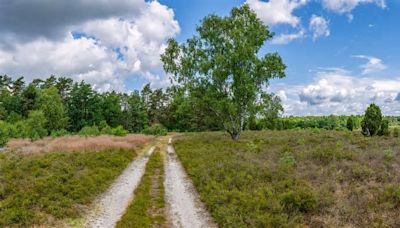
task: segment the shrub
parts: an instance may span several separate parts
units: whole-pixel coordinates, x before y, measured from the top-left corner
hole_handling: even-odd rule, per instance
[[[289,152],[285,152],[279,160],[279,163],[282,167],[287,168],[293,167],[295,165],[296,161],[293,155]]]
[[[395,155],[393,151],[394,150],[388,149],[384,151],[384,156],[385,160],[390,161],[394,159],[395,157]]]
[[[4,127],[2,126],[4,125],[0,125],[0,147],[2,147],[6,145],[8,141],[9,136],[6,128]]]
[[[95,126],[86,126],[82,128],[79,132],[79,135],[87,137],[88,136],[95,136],[100,135],[100,132],[97,126],[93,125]]]
[[[382,120],[379,132],[378,133],[379,136],[388,136],[390,135],[389,126],[389,121],[387,120]]]
[[[373,170],[368,167],[364,165],[360,165],[356,164],[352,169],[352,176],[354,179],[358,179],[361,180],[365,178],[369,178],[373,173]]]
[[[118,127],[112,129],[112,135],[119,136],[126,136],[128,133],[128,131],[124,129],[120,124],[119,126],[116,126]]]
[[[353,116],[349,116],[351,117],[348,117],[347,121],[346,126],[348,130],[353,131],[355,127],[355,121]]]
[[[45,127],[47,121],[43,112],[41,111],[35,111],[37,110],[30,112],[27,120],[23,121],[25,123],[27,138],[28,136],[31,140],[35,140],[40,139],[48,135],[48,133]]]
[[[399,137],[400,133],[399,135],[400,131],[399,128],[394,128],[393,131],[393,137]]]
[[[61,130],[55,130],[51,132],[51,137],[56,138],[56,137],[60,137],[68,135],[69,133],[68,131],[64,129],[59,129]]]
[[[168,132],[166,128],[160,124],[156,124],[150,127],[145,128],[142,132],[143,134],[150,135],[164,136],[167,135]]]
[[[316,194],[310,189],[306,188],[300,188],[282,194],[280,198],[280,201],[282,205],[285,210],[286,211],[290,213],[301,212],[305,213],[313,211],[317,206],[318,203]]]
[[[109,126],[108,125],[106,126],[100,129],[102,130],[100,132],[102,133],[100,134],[111,135],[113,134],[113,129]]]
[[[371,104],[367,109],[365,113],[364,117],[361,123],[362,130],[362,134],[365,136],[375,136],[378,132],[381,126],[382,118],[382,114],[380,108],[376,105],[375,104]]]

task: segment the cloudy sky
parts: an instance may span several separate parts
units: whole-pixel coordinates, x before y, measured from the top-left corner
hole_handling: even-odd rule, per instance
[[[400,115],[400,29],[400,1],[396,0],[213,0],[162,0],[156,1],[134,0],[0,0],[0,74],[7,74],[15,78],[22,75],[29,81],[33,78],[45,78],[52,74],[71,77],[77,80],[84,80],[94,85],[96,89],[103,91],[111,90],[128,91],[141,88],[145,83],[151,82],[153,87],[168,87],[169,80],[163,72],[159,56],[164,50],[166,40],[171,37],[184,41],[194,34],[196,26],[203,17],[210,13],[221,15],[227,15],[232,7],[248,3],[261,19],[275,34],[274,39],[266,43],[260,54],[276,51],[280,53],[288,67],[286,79],[273,80],[269,90],[280,96],[284,104],[286,115],[360,114],[372,102],[379,104],[386,115]]]

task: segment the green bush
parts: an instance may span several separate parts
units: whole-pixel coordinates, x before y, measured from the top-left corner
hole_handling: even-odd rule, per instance
[[[35,111],[30,112],[28,117],[29,118],[22,122],[26,123],[25,124],[25,128],[28,139],[29,137],[31,140],[35,140],[40,139],[48,135],[48,133],[45,127],[47,121],[43,112],[35,110]]]
[[[6,145],[8,141],[9,137],[6,127],[5,129],[2,124],[1,126],[0,124],[0,147],[2,147]]]
[[[390,135],[389,126],[389,121],[387,120],[382,120],[379,132],[378,133],[379,136],[388,136]]]
[[[61,130],[55,130],[51,132],[51,137],[56,138],[56,137],[60,137],[68,135],[69,133],[68,131],[64,129],[59,129]]]
[[[87,137],[88,136],[96,136],[100,135],[100,132],[98,127],[94,125],[95,126],[86,126],[82,128],[79,132],[79,135]]]
[[[388,149],[384,151],[384,157],[386,161],[390,161],[394,159],[395,157],[395,155],[393,151],[394,150]]]
[[[112,135],[119,136],[126,136],[128,133],[128,131],[124,129],[120,124],[119,126],[116,126],[118,127],[112,129]]]
[[[156,124],[150,127],[145,128],[142,132],[143,134],[150,135],[164,136],[167,135],[168,132],[166,128],[160,124]]]
[[[112,135],[113,133],[113,129],[109,126],[108,125],[106,126],[102,128],[101,127],[100,133],[104,135]]]
[[[279,159],[279,163],[281,167],[288,168],[293,167],[296,163],[296,161],[292,153],[288,152],[285,152],[281,158]]]
[[[377,135],[379,130],[381,126],[382,118],[382,114],[380,108],[376,105],[375,104],[371,104],[367,109],[365,113],[364,117],[361,123],[362,130],[362,134],[365,136],[373,136]]]
[[[351,117],[348,117],[347,121],[346,126],[348,130],[353,131],[355,127],[355,121],[353,116],[349,116]]]
[[[298,189],[284,193],[280,196],[281,200],[280,201],[283,206],[283,207],[288,213],[292,213],[299,212],[305,213],[313,211],[317,206],[318,202],[316,194],[311,190],[313,189],[303,188],[298,188]]]

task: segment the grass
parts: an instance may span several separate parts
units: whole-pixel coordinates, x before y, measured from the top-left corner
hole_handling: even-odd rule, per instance
[[[131,150],[105,150],[107,151],[87,152],[76,152],[72,153],[58,152],[39,154],[24,155],[21,153],[11,152],[4,154],[0,154],[0,227],[15,226],[22,227],[42,225],[47,226],[62,226],[62,220],[79,218],[88,207],[95,197],[106,190],[112,182],[132,160],[136,154]]]
[[[208,133],[188,134],[177,139],[174,144],[178,155],[200,194],[201,198],[220,227],[296,227],[300,226],[323,227],[400,227],[400,219],[400,139],[391,137],[364,138],[361,134],[343,131],[309,130],[291,130],[283,131],[245,132],[238,142],[231,141],[225,133]]]
[[[134,199],[121,219],[116,226],[122,228],[127,227],[159,227],[164,226],[166,219],[164,209],[165,208],[163,179],[164,171],[163,159],[159,148],[157,148],[150,158],[140,184],[135,191],[135,195]]]

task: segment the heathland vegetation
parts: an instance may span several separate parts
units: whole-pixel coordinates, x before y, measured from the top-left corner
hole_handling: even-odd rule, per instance
[[[177,139],[175,143],[176,152],[216,222],[222,227],[297,227],[301,226],[322,227],[399,227],[400,190],[399,179],[399,155],[400,141],[393,137],[365,137],[358,132],[311,129],[309,130],[297,130],[250,132],[245,132],[240,141],[234,142],[222,133],[204,133],[188,134]]]

